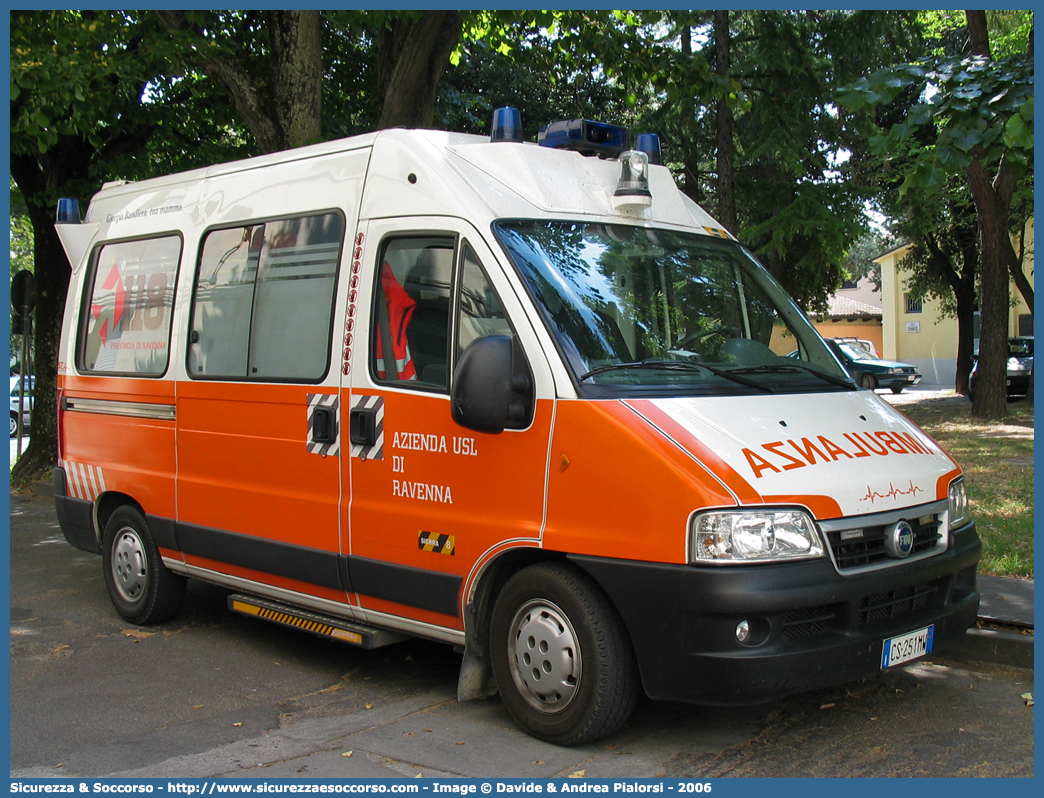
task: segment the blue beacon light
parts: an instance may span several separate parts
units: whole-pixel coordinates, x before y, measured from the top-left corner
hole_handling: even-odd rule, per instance
[[[81,223],[79,204],[77,199],[73,198],[59,198],[56,213],[56,224],[77,224]]]
[[[492,119],[490,141],[495,142],[523,142],[519,109],[511,107],[502,107],[494,110]]]
[[[634,150],[645,152],[648,156],[648,163],[654,165],[662,165],[662,161],[659,136],[653,133],[642,133],[636,135]]]

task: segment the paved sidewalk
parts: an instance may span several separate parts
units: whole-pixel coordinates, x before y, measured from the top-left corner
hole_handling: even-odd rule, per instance
[[[958,646],[947,650],[945,656],[953,659],[982,662],[1032,669],[1034,665],[1034,580],[1024,580],[1002,577],[978,575],[978,585],[981,595],[978,628],[972,627]]]

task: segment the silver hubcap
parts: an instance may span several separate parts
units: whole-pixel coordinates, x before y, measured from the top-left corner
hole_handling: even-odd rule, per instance
[[[126,527],[118,531],[112,553],[112,568],[116,587],[123,599],[131,603],[139,601],[143,596],[147,586],[147,557],[139,535],[134,529]]]
[[[555,605],[545,600],[534,600],[524,605],[516,614],[511,625],[509,658],[512,675],[520,693],[530,705],[541,712],[552,714],[564,710],[575,697],[580,682],[582,667],[581,655],[574,630],[566,615]]]

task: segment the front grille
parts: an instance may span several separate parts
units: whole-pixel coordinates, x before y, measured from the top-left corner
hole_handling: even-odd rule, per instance
[[[885,544],[885,538],[893,524],[889,523],[855,527],[851,530],[832,529],[827,531],[827,538],[837,566],[840,570],[850,569],[890,560]],[[940,512],[930,515],[907,519],[914,531],[914,545],[910,557],[934,549],[942,536],[941,531],[944,517]],[[861,535],[854,537],[850,536],[853,531],[861,531]],[[848,533],[850,539],[842,539]]]
[[[826,632],[837,616],[836,610],[827,605],[797,609],[784,612],[782,618],[784,639],[801,639],[815,636]]]
[[[861,600],[858,618],[860,626],[869,626],[884,621],[915,613],[927,606],[940,587],[938,583],[926,583],[866,596]]]

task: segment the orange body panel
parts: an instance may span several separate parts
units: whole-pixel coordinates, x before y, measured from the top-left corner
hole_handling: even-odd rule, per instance
[[[648,561],[681,563],[686,561],[689,518],[694,511],[705,507],[736,506],[732,495],[702,467],[619,401],[558,401],[548,491],[547,523],[544,538],[544,548],[584,554]]]
[[[745,504],[762,503],[763,499],[748,481],[741,476],[712,450],[652,401],[648,400],[632,399],[625,403],[632,408],[695,456]]]
[[[175,422],[91,412],[65,411],[63,415],[63,462],[71,495],[84,499],[95,500],[101,493],[112,491],[124,493],[135,499],[146,513],[171,518],[175,517],[175,481],[176,475]],[[58,377],[63,397],[117,402],[173,405],[174,385],[168,381],[65,376]]]
[[[546,471],[553,402],[539,400],[530,429],[492,435],[469,431],[452,421],[448,396],[411,392],[365,391],[384,398],[384,436],[383,459],[351,457],[351,555],[464,577],[488,550],[508,539],[539,539],[543,518]],[[361,596],[362,607],[398,612],[419,619],[425,612]],[[421,541],[422,532],[426,540],[443,535],[452,545],[437,552]]]
[[[339,506],[339,458],[308,453],[307,394],[323,392],[313,386],[184,382],[178,384],[178,521],[261,537],[332,552],[340,551]]]
[[[937,479],[936,500],[949,499],[949,486],[951,482],[962,474],[962,470],[959,467]]]

